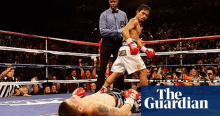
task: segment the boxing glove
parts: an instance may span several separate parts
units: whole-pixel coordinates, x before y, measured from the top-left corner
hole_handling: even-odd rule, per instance
[[[137,97],[139,98],[134,102],[132,109],[131,108],[132,113],[140,113],[141,111],[141,96]]]
[[[138,53],[140,49],[138,45],[134,42],[133,42],[131,38],[129,38],[126,40],[130,49],[130,51],[131,55],[135,55],[138,54]]]
[[[85,97],[86,96],[86,92],[82,87],[78,87],[80,88],[75,89],[72,94],[72,95],[76,95],[80,97]]]
[[[141,49],[141,51],[143,51],[148,57],[152,59],[155,55],[155,53],[154,49],[150,48],[146,48],[144,45]]]
[[[137,91],[133,89],[128,89],[130,90],[126,90],[124,93],[125,101],[126,99],[125,103],[126,105],[126,103],[131,105],[132,107],[134,103],[137,99],[138,99],[140,95],[138,91],[137,93]]]

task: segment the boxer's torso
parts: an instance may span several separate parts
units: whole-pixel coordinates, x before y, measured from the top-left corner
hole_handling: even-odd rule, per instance
[[[130,34],[130,38],[137,40],[139,39],[139,35],[141,34],[141,27],[139,22],[129,33]],[[134,20],[138,20],[134,18],[130,20],[129,23],[135,22],[134,21]]]

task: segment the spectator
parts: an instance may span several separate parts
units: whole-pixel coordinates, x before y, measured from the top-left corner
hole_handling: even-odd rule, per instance
[[[200,85],[199,80],[200,82],[200,78],[197,70],[195,69],[197,68],[192,68],[194,69],[190,70],[189,75],[192,79],[194,81],[198,81],[193,83],[195,84],[193,85]]]
[[[58,93],[63,93],[63,90],[61,88],[61,84],[60,83],[56,83],[57,94]]]
[[[29,94],[32,93],[33,89],[33,85],[29,85],[27,86]],[[38,81],[38,80],[37,76],[33,76],[33,79],[32,77],[31,82]],[[37,85],[41,88],[39,89],[43,89],[43,86],[41,84]]]
[[[159,85],[172,86],[174,85],[174,83],[170,81],[173,80],[172,75],[171,73],[166,73],[166,82],[164,82],[161,84]]]
[[[95,78],[96,72],[96,68],[94,68],[92,74],[91,74],[90,70],[86,70],[86,73],[83,68],[80,68],[81,72],[81,75],[82,79],[95,79],[96,77]],[[86,91],[86,92],[90,92],[90,84],[91,83],[87,82],[86,83],[85,82],[83,86]],[[83,59],[79,59],[79,66],[82,66],[82,62],[81,64],[82,60]],[[96,67],[96,62],[94,59],[94,67]]]
[[[79,87],[79,83],[70,83],[68,84],[69,92],[70,93],[72,93],[75,89]],[[78,80],[79,78],[77,75],[77,73],[75,69],[73,71],[72,69],[71,76],[69,79],[70,80]]]
[[[57,92],[57,88],[55,84],[54,83],[51,87],[51,92],[50,93],[52,94],[56,94]]]
[[[182,72],[183,68],[182,67],[182,71],[181,68],[179,69],[180,68],[176,69],[175,74],[176,72],[176,79],[179,80],[185,80],[192,81],[192,78],[188,76],[184,73],[182,73],[183,71]],[[179,86],[183,86],[184,85],[189,86],[194,85],[194,82],[176,82],[176,85]]]
[[[27,86],[25,85],[23,86],[19,89],[20,91],[20,95],[25,96],[32,96],[27,93],[29,93],[28,90]]]
[[[16,96],[20,95],[20,90],[18,90],[22,87],[19,85],[0,85],[0,97],[7,97]],[[10,67],[8,68],[0,74],[0,81],[3,82],[19,82],[17,78],[15,76],[14,78],[14,74],[15,68],[14,67]]]
[[[45,85],[44,90],[44,94],[50,94],[51,90],[49,85]]]
[[[69,90],[68,85],[69,87],[68,83],[63,83],[63,85],[62,89],[63,93],[69,93]],[[69,77],[67,76],[65,76],[65,80],[69,80]]]
[[[58,77],[54,76],[53,75],[52,80],[57,80],[57,78]]]
[[[149,81],[152,76],[151,71],[150,69],[149,69],[147,69],[147,77]]]
[[[125,27],[128,21],[126,13],[121,10],[118,9],[118,6],[119,0],[109,0],[109,4],[110,8],[106,10],[101,14],[99,22],[99,26],[101,35],[103,38],[103,40],[101,46],[101,51],[100,55],[101,55],[100,59],[101,61],[100,70],[98,76],[97,83],[97,87],[96,89],[97,91],[101,89],[102,85],[104,84],[105,78],[106,67],[109,61],[111,54],[113,54],[113,61],[111,62],[114,62],[117,56],[119,48],[121,47],[122,43],[122,37],[123,39],[122,32],[123,28]],[[123,75],[116,80],[115,88],[122,90],[124,89],[124,82]]]
[[[33,86],[33,91],[29,94],[32,95],[42,95],[43,94],[43,90],[39,88],[39,86],[40,85],[36,84],[31,85]]]
[[[96,88],[96,84],[94,83],[92,83],[90,84],[91,88],[91,92],[95,93]]]
[[[208,68],[206,72],[207,72],[205,79],[206,81],[210,81],[212,82],[206,82],[205,85],[220,85],[220,83],[219,82],[215,82],[215,84],[213,81],[219,81],[219,79],[215,77],[215,70],[214,69],[210,67],[211,68]]]
[[[158,74],[158,72],[157,68],[154,68],[152,75],[153,76],[149,79],[152,80],[161,80],[161,78]],[[149,86],[150,85],[154,86],[158,84],[158,81],[154,82],[149,82]]]

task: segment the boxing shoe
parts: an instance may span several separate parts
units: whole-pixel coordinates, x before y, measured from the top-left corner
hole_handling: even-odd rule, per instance
[[[130,49],[130,51],[131,55],[135,55],[138,54],[138,53],[140,49],[138,45],[134,42],[133,42],[131,38],[129,38],[126,40]]]
[[[152,59],[155,55],[155,53],[154,49],[150,48],[146,48],[144,45],[141,49],[141,51],[143,51],[148,57]]]
[[[108,90],[105,86],[101,86],[103,87],[96,93],[103,93],[108,91]]]
[[[82,87],[78,87],[80,88],[75,89],[72,94],[72,95],[76,95],[80,97],[85,97],[86,96],[86,92]]]

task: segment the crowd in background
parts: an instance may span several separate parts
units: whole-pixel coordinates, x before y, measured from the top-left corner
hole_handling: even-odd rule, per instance
[[[220,5],[218,0],[213,0],[209,1],[201,0],[202,1],[193,0],[193,2],[182,6],[176,5],[176,6],[152,7],[152,11],[149,18],[144,25],[143,34],[142,38],[146,41],[149,40],[158,40],[178,38],[194,37],[201,36],[220,35],[220,27],[218,17],[215,16],[220,9]],[[91,13],[96,12],[100,12],[98,7],[91,7],[93,6],[83,4],[75,8],[79,13],[75,23],[70,20],[67,20],[60,25],[56,25],[53,29],[61,33],[52,34],[54,30],[49,30],[47,36],[63,37],[65,39],[69,39],[99,43],[100,39],[100,35],[98,25],[99,15],[92,16]],[[177,67],[170,68],[166,67],[153,67],[157,65],[176,64],[180,64],[180,55],[156,56],[152,59],[148,59],[147,57],[143,57],[143,59],[147,65],[152,65],[149,69],[148,78],[150,80],[174,80],[179,78],[175,76]],[[172,42],[157,44],[146,45],[147,47],[151,47],[157,52],[165,52],[180,51],[180,47],[183,51],[188,50],[219,49],[220,47],[220,43],[219,39],[212,39],[208,40],[182,41],[182,48],[179,42]],[[5,34],[0,33],[0,45],[3,46],[32,49],[46,50],[45,39],[35,38]],[[32,53],[22,52],[6,51],[0,50],[0,63],[41,64],[46,64],[46,53]],[[28,93],[32,95],[38,94],[37,90],[40,91],[39,94],[54,93],[71,93],[75,87],[84,87],[89,92],[93,91],[95,87],[95,83],[80,83],[76,85],[57,83],[42,86],[38,85],[24,86],[28,89]],[[218,80],[219,78],[220,66],[202,66],[200,67],[184,67],[183,75],[187,77],[191,77],[191,80]],[[82,72],[82,69],[57,69],[48,67],[49,71],[48,79],[52,80],[68,80],[87,79],[81,77],[85,72],[88,76],[88,79],[93,74],[92,78],[97,78],[96,74],[99,70],[98,68],[94,74],[92,69]],[[82,53],[89,53],[98,54],[98,47],[88,45],[80,45],[71,43],[49,40],[48,41],[48,50],[59,51]],[[98,62],[95,62],[89,57],[68,56],[48,54],[48,64],[55,65],[79,65],[79,59],[82,59],[81,64],[83,66],[89,66],[98,65]],[[204,54],[183,54],[182,59],[183,64],[220,64],[220,53],[208,53]],[[29,81],[34,79],[37,80],[43,80],[47,79],[46,76],[45,68],[15,68],[15,76],[18,77],[19,81]],[[177,83],[175,82],[171,83],[149,82],[149,85],[213,85],[213,83]],[[38,30],[21,30],[20,32],[33,34],[44,35],[44,33]],[[137,89],[141,86],[137,83],[129,83],[125,85]],[[138,78],[138,74],[126,75],[125,78]],[[89,14],[88,19],[81,15],[86,12]],[[135,6],[129,9],[135,11],[137,7]],[[211,73],[205,76],[201,72]],[[130,17],[129,10],[124,10]],[[2,73],[6,68],[1,68]]]

